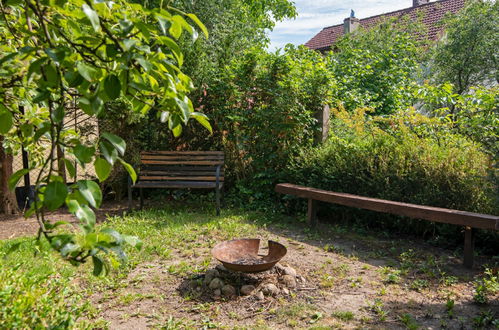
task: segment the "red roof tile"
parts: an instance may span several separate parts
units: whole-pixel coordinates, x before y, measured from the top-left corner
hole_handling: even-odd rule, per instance
[[[422,23],[428,28],[428,38],[435,41],[443,28],[437,23],[448,13],[454,13],[463,8],[465,4],[465,0],[441,0],[414,7],[407,8],[395,11],[362,19],[360,19],[360,25],[364,28],[368,28],[372,27],[378,23],[384,18],[391,17],[398,17],[408,15],[413,19],[422,14]],[[305,44],[306,47],[317,50],[328,50],[344,33],[344,24],[339,24],[325,28],[317,34]]]

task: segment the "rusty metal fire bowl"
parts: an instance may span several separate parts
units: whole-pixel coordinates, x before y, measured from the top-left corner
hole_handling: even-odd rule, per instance
[[[218,243],[212,250],[212,255],[223,264],[226,268],[234,271],[249,272],[260,272],[270,269],[286,255],[287,251],[286,247],[279,243],[269,240],[268,243],[268,255],[259,255],[260,239],[238,239]]]

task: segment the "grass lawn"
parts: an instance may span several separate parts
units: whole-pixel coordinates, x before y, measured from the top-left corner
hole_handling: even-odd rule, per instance
[[[499,298],[497,276],[464,270],[457,254],[431,247],[414,239],[389,239],[354,233],[352,229],[323,224],[316,231],[307,229],[303,217],[292,218],[277,214],[250,212],[233,209],[226,210],[217,218],[211,208],[183,202],[166,208],[138,211],[128,215],[111,217],[102,226],[111,226],[124,233],[139,236],[143,242],[142,250],[128,250],[129,262],[125,265],[116,264],[107,277],[93,277],[90,263],[76,268],[62,261],[42,242],[38,246],[32,236],[0,241],[0,328],[66,327],[139,329],[148,327],[172,329],[183,328],[354,328],[405,328],[434,327],[460,328],[499,327]],[[253,237],[276,240],[287,246],[288,254],[280,263],[293,267],[306,281],[290,294],[258,300],[253,296],[240,296],[229,299],[209,299],[191,294],[184,294],[179,289],[192,279],[218,264],[209,251],[217,242],[240,237]],[[7,255],[11,245],[22,242],[20,249]]]

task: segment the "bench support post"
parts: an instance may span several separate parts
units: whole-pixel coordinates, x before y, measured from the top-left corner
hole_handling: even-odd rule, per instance
[[[475,233],[473,228],[469,227],[465,227],[465,232],[464,253],[464,265],[465,267],[470,269],[473,267],[474,259],[474,240]]]
[[[132,196],[132,184],[131,179],[132,178],[128,177],[128,182],[127,186],[128,194],[128,211],[131,212],[132,210],[132,201],[133,203]]]
[[[312,199],[308,199],[308,208],[307,219],[309,226],[314,227],[317,225],[317,201]]]
[[[216,174],[215,172],[216,178],[216,189],[215,187],[216,193],[216,215],[219,216],[220,214],[220,177],[221,165],[218,165],[216,169]]]
[[[216,215],[219,216],[220,214],[220,188],[218,188],[220,187],[216,188]]]
[[[142,211],[144,202],[143,190],[142,188],[138,189],[140,190],[140,208]]]

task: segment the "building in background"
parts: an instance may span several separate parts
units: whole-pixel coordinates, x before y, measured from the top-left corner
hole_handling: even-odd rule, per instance
[[[353,11],[350,17],[346,18],[342,24],[326,27],[304,44],[308,48],[324,52],[334,49],[334,45],[337,40],[346,33],[352,32],[361,27],[367,29],[374,26],[387,18],[408,17],[415,20],[420,17],[422,23],[427,27],[428,39],[433,40],[438,39],[444,27],[439,22],[449,13],[455,13],[462,9],[465,5],[465,0],[443,0],[432,2],[428,0],[413,0],[413,5],[412,7],[399,10],[362,19],[356,18]]]

